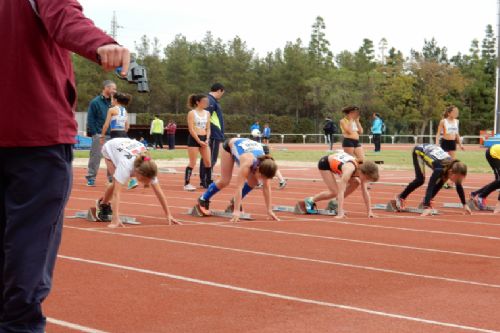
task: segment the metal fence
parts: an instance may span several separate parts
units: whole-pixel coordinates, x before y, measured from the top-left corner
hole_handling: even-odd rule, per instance
[[[270,143],[279,143],[283,144],[288,143],[300,143],[304,144],[311,143],[326,143],[326,138],[324,134],[317,134],[312,133],[308,134],[271,134]],[[393,135],[382,135],[381,138],[382,143],[389,144],[406,144],[429,143],[435,143],[435,136],[423,135],[407,135],[395,134]],[[467,136],[461,136],[463,144],[480,144],[481,140],[486,138],[483,136],[465,135]],[[226,133],[226,137],[252,137],[251,133]],[[372,143],[372,135],[360,135],[360,143]],[[342,140],[342,134],[334,134],[335,143]]]

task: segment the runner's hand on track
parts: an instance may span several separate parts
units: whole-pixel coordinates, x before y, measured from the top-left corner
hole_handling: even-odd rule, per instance
[[[337,219],[341,219],[346,217],[346,216],[345,212],[341,211],[338,211],[337,215],[334,217]]]
[[[182,223],[171,216],[168,216],[167,220],[168,220],[169,225],[182,225]]]
[[[371,218],[376,218],[377,217],[373,212],[371,209],[368,213],[368,217]]]
[[[433,211],[432,208],[427,208],[427,210],[426,208],[420,216],[431,216]]]
[[[465,214],[472,215],[472,212],[469,206],[468,205],[464,205]]]
[[[270,218],[276,221],[280,221],[280,219],[276,216],[274,212],[270,211],[268,213],[268,219]]]
[[[234,223],[238,222],[240,217],[240,212],[236,210],[233,212],[233,216],[230,221]]]

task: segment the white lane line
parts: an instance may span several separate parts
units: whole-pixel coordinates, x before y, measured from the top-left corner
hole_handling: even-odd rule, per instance
[[[455,251],[443,250],[438,249],[417,247],[413,246],[399,245],[387,243],[366,241],[360,240],[336,237],[294,232],[289,232],[285,231],[268,229],[252,227],[242,227],[235,225],[229,225],[225,224],[223,225],[217,225],[216,227],[228,228],[232,228],[253,231],[288,235],[311,238],[319,239],[332,240],[362,244],[379,246],[386,247],[420,251],[428,252],[441,253],[482,258],[495,259],[500,259],[500,256],[489,255]]]
[[[400,231],[411,232],[427,233],[463,237],[476,238],[492,240],[500,240],[500,237],[461,233],[457,233],[435,230],[431,230],[408,228],[400,227],[386,226],[374,224],[366,224],[341,221],[337,219],[330,219],[330,220],[307,217],[311,215],[304,215],[303,220],[308,221],[313,221],[321,223],[337,224],[350,225],[361,227],[375,228],[384,229],[388,229]],[[158,205],[152,204],[145,204],[134,202],[126,201],[122,201],[123,204],[145,206],[158,207]],[[82,197],[72,197],[72,199],[90,201],[94,200]],[[158,217],[149,216],[141,215],[132,215],[132,216],[158,219]],[[188,209],[188,207],[178,206],[171,205],[170,207],[175,208],[179,208]],[[252,213],[252,215],[257,216],[268,216],[265,214],[260,214]],[[180,199],[181,198],[172,197],[176,199]]]
[[[424,248],[420,247],[387,243],[367,241],[362,240],[345,238],[330,236],[326,236],[311,234],[268,229],[253,227],[243,227],[230,222],[224,223],[211,223],[207,222],[183,220],[183,222],[188,222],[197,225],[231,228],[253,231],[270,233],[302,237],[321,239],[348,242],[359,244],[370,245],[411,250],[457,255],[491,259],[500,259],[500,256],[473,253],[456,251],[443,250],[431,248]],[[163,218],[151,217],[152,218],[160,220],[164,220]],[[248,222],[251,223],[258,223],[258,221]],[[243,224],[242,222],[238,222],[238,224]],[[140,216],[138,215],[130,215],[133,216]],[[91,229],[97,229],[96,227]]]
[[[443,322],[405,315],[386,312],[347,305],[299,297],[276,293],[269,292],[241,287],[204,280],[183,276],[134,267],[99,261],[62,255],[57,255],[61,259],[65,259],[70,261],[90,264],[102,266],[156,276],[207,286],[240,292],[243,293],[256,295],[296,302],[321,306],[345,310],[367,314],[383,317],[403,320],[421,323],[431,325],[477,332],[494,333],[500,333],[499,331],[470,326],[467,326],[453,323]]]
[[[55,325],[63,327],[76,331],[88,333],[107,333],[107,332],[100,330],[95,329],[76,324],[61,320],[53,318],[47,317],[47,322],[52,324]]]
[[[473,281],[421,274],[374,267],[370,266],[358,265],[340,262],[303,257],[291,256],[266,252],[227,247],[202,243],[182,241],[178,240],[125,233],[119,233],[108,231],[65,226],[65,228],[111,235],[148,240],[198,247],[234,252],[262,256],[298,261],[323,264],[371,271],[407,276],[412,277],[436,280],[485,287],[496,288],[500,288],[500,285],[495,284],[491,284]]]

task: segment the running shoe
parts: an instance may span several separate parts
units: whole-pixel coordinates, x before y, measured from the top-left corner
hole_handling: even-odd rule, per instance
[[[396,205],[397,210],[400,211],[405,209],[406,207],[405,203],[405,199],[400,198],[399,195],[395,197]]]
[[[446,182],[443,186],[444,189],[451,189],[452,187],[453,186],[447,183]]]
[[[111,205],[109,204],[105,204],[101,203],[102,199],[98,199],[96,203],[96,216],[99,221],[106,222],[110,222],[112,217],[112,212]]]
[[[287,184],[286,180],[283,180],[283,181],[279,183],[279,188],[280,190],[285,188]]]
[[[191,192],[195,191],[196,189],[196,187],[190,184],[188,184],[184,186],[184,190]]]
[[[89,187],[93,187],[97,186],[95,184],[95,180],[93,179],[88,179],[87,182],[87,186]]]
[[[311,214],[317,214],[317,210],[316,203],[314,202],[312,197],[309,197],[304,200],[305,205],[306,213]]]
[[[210,215],[210,211],[209,206],[210,202],[207,200],[203,199],[203,198],[201,195],[198,199],[198,207],[202,214],[205,215]]]
[[[138,187],[138,182],[136,178],[131,178],[128,183],[128,190],[131,190],[137,187]]]
[[[485,210],[487,206],[486,199],[481,197],[477,195],[473,198],[473,201],[476,207],[480,210]]]
[[[262,187],[263,189],[263,183],[261,182],[259,182],[256,186],[255,188],[261,189]]]

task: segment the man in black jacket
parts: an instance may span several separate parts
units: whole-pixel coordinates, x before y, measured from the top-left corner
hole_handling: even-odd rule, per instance
[[[334,138],[334,133],[335,135],[337,129],[333,121],[328,117],[326,117],[323,129],[325,138],[325,143],[329,144],[329,151],[333,150]]]

